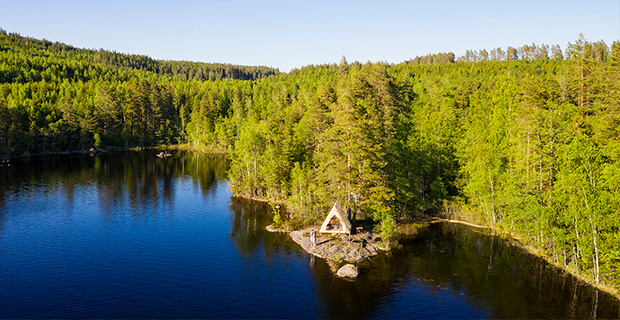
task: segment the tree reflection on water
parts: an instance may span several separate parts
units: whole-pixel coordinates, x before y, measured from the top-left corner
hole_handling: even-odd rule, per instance
[[[273,210],[269,204],[232,197],[228,206],[230,223],[229,240],[241,258],[244,281],[256,281],[256,287],[244,286],[242,290],[262,290],[265,281],[276,281],[273,290],[278,286],[294,285],[302,292],[292,292],[312,302],[307,317],[322,318],[453,318],[465,317],[492,318],[620,318],[620,305],[614,297],[588,286],[500,237],[461,225],[439,224],[420,233],[417,237],[399,239],[403,247],[379,255],[359,264],[361,273],[357,280],[347,281],[334,276],[332,262],[309,256],[284,233],[269,233],[264,229],[273,219]],[[101,215],[109,222],[127,207],[133,218],[142,220],[167,215],[167,208],[176,208],[175,200],[185,184],[192,184],[206,200],[214,198],[220,182],[226,179],[228,161],[225,156],[201,154],[174,150],[171,157],[161,159],[155,156],[158,151],[101,154],[96,156],[47,157],[13,161],[10,169],[0,167],[0,212],[9,197],[39,195],[41,205],[50,205],[51,200],[68,212],[92,199],[100,205]],[[292,317],[300,317],[295,305],[286,313]],[[0,229],[4,227],[4,215],[0,213]],[[84,189],[95,187],[91,197]],[[259,273],[262,278],[252,279]]]
[[[380,317],[397,318],[424,317],[456,318],[469,316],[500,318],[617,318],[620,311],[620,304],[614,297],[585,284],[500,237],[465,226],[450,224],[439,224],[420,233],[419,237],[399,239],[403,247],[386,254],[382,254],[360,264],[361,274],[356,281],[347,281],[334,276],[332,263],[321,259],[308,257],[306,261],[314,279],[316,294],[321,302],[318,312],[320,318],[373,318]],[[272,221],[271,209],[267,204],[233,198],[231,208],[233,212],[231,236],[240,252],[270,256],[282,251],[305,255],[303,251],[284,234],[271,234],[263,228]]]
[[[136,215],[149,214],[161,206],[170,207],[174,206],[175,180],[193,183],[197,185],[205,197],[213,194],[215,185],[218,180],[225,180],[229,161],[222,155],[203,154],[185,151],[172,151],[172,156],[163,159],[156,157],[157,150],[113,152],[89,156],[84,155],[39,157],[30,159],[14,160],[11,168],[0,168],[0,207],[4,202],[4,197],[11,192],[23,192],[43,186],[48,189],[61,189],[68,208],[74,207],[73,199],[76,191],[85,186],[95,184],[97,191],[99,203],[105,215],[114,215],[118,208],[128,203]]]

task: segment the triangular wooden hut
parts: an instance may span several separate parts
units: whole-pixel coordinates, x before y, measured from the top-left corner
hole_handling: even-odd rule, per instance
[[[319,232],[324,233],[351,234],[351,230],[352,226],[345,212],[339,205],[339,201],[336,201],[333,206],[323,223]]]

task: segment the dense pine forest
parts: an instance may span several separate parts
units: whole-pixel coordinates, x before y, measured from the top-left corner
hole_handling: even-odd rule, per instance
[[[375,218],[384,237],[393,235],[397,222],[434,214],[491,226],[509,233],[536,248],[550,260],[595,283],[620,288],[620,45],[615,41],[610,48],[602,41],[590,42],[582,36],[562,50],[558,45],[526,45],[515,48],[468,51],[460,58],[449,52],[417,57],[399,64],[347,62],[344,57],[339,64],[308,66],[284,74],[272,68],[155,60],[148,57],[100,50],[78,49],[64,44],[28,38],[0,30],[0,158],[99,148],[163,146],[182,143],[204,150],[228,153],[231,160],[230,183],[233,194],[284,204],[295,220],[311,222],[322,217],[337,198],[361,217]]]

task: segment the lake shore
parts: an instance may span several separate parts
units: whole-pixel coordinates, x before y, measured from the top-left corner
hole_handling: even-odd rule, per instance
[[[390,249],[382,245],[381,238],[370,230],[357,235],[327,235],[318,233],[320,226],[310,226],[299,230],[291,231],[286,231],[280,230],[270,225],[266,228],[272,232],[284,232],[288,233],[292,240],[298,244],[308,253],[317,257],[325,259],[331,263],[338,262],[360,263],[376,255],[381,251]],[[568,267],[554,261],[541,250],[526,242],[517,235],[512,233],[489,226],[476,224],[470,222],[458,220],[435,217],[430,219],[429,224],[442,223],[459,224],[478,229],[488,230],[494,234],[503,238],[513,245],[528,253],[543,259],[553,266],[574,277],[583,283],[589,285],[614,296],[620,300],[620,294],[619,290],[612,286],[605,284],[597,284],[591,279],[577,273]],[[310,232],[313,230],[317,231],[317,246],[313,248],[310,241]]]
[[[172,145],[151,146],[137,147],[123,147],[101,148],[93,148],[78,150],[72,150],[38,153],[25,152],[19,155],[15,155],[8,157],[0,157],[0,161],[14,160],[19,159],[35,157],[63,156],[70,155],[85,155],[89,154],[93,155],[101,153],[113,152],[132,151],[155,150],[183,150],[205,154],[214,154],[227,155],[229,152],[218,150],[214,150],[183,144],[176,144]]]
[[[495,234],[503,238],[511,244],[527,252],[544,260],[551,265],[574,277],[583,283],[589,285],[614,296],[620,300],[620,290],[610,285],[602,283],[595,283],[594,280],[578,273],[574,270],[565,265],[556,262],[549,256],[544,253],[541,249],[529,244],[518,235],[514,233],[488,226],[475,224],[465,221],[451,219],[437,218],[433,218],[432,223],[442,223],[440,222],[466,225],[474,228],[491,230]]]
[[[161,147],[165,149],[176,150],[183,150],[200,153],[205,154],[228,155],[229,153],[228,151],[220,149],[214,149],[203,147],[186,144],[173,144],[175,145],[171,145],[163,147]]]
[[[340,263],[338,262],[359,263],[377,255],[381,250],[389,250],[384,244],[379,236],[370,231],[366,231],[351,235],[331,235],[318,233],[320,226],[310,226],[303,229],[287,232],[293,241],[300,245],[306,252],[317,257],[333,262]],[[316,246],[312,246],[310,238],[310,231],[317,231],[317,242]],[[269,225],[266,229],[271,232],[285,232]]]
[[[542,250],[524,240],[517,234],[490,226],[472,223],[467,221],[437,217],[430,217],[426,220],[418,223],[399,223],[397,227],[397,233],[401,236],[415,235],[420,227],[424,228],[433,223],[449,223],[465,225],[477,229],[487,230],[492,233],[503,238],[528,253],[543,259],[555,267],[576,278],[583,283],[589,285],[614,296],[620,300],[620,289],[611,285],[603,283],[596,284],[594,280],[577,272],[568,266],[556,262]],[[341,249],[333,248],[333,252],[317,245],[317,248],[310,247],[309,232],[313,229],[318,231],[321,226],[309,226],[296,231],[286,230],[268,230],[273,232],[278,231],[288,233],[295,242],[299,244],[307,252],[315,256],[323,258],[330,261],[338,260],[355,262],[359,258],[353,258],[343,259],[342,257],[353,251],[355,246],[348,247],[343,245]],[[236,196],[248,200],[269,203],[274,203],[266,199]],[[343,241],[334,238],[324,243],[331,246]],[[379,245],[373,244],[374,250],[378,251],[387,249]],[[320,237],[330,237],[323,235],[317,237],[317,244],[321,243]],[[361,261],[363,261],[375,255],[364,257]],[[376,241],[379,237],[375,235],[372,241]],[[302,232],[301,236],[298,232]],[[373,249],[368,250],[373,252]]]
[[[13,156],[5,158],[0,158],[0,160],[5,161],[41,157],[69,156],[74,155],[93,155],[104,153],[112,152],[133,151],[153,150],[166,149],[172,149],[174,150],[178,148],[172,147],[162,147],[154,146],[152,147],[130,147],[108,148],[103,148],[99,149],[93,148],[80,150],[60,151],[54,152],[36,153],[32,154],[29,152],[25,152],[17,156]]]

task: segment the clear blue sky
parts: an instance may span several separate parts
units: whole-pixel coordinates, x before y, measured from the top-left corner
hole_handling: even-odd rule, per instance
[[[63,42],[77,47],[113,50],[118,52],[147,55],[155,59],[199,61],[276,67],[283,71],[311,64],[338,63],[344,55],[349,62],[384,61],[396,63],[429,53],[454,52],[458,57],[468,50],[517,47],[527,44],[558,44],[564,49],[569,41],[574,42],[582,32],[589,41],[603,40],[609,45],[620,37],[620,0],[547,1],[543,0],[481,1],[397,1],[393,0],[359,1],[317,0],[216,1],[178,0],[158,1],[107,0],[103,1],[84,0],[58,1],[20,0],[0,0],[0,26],[7,31],[37,38]]]

